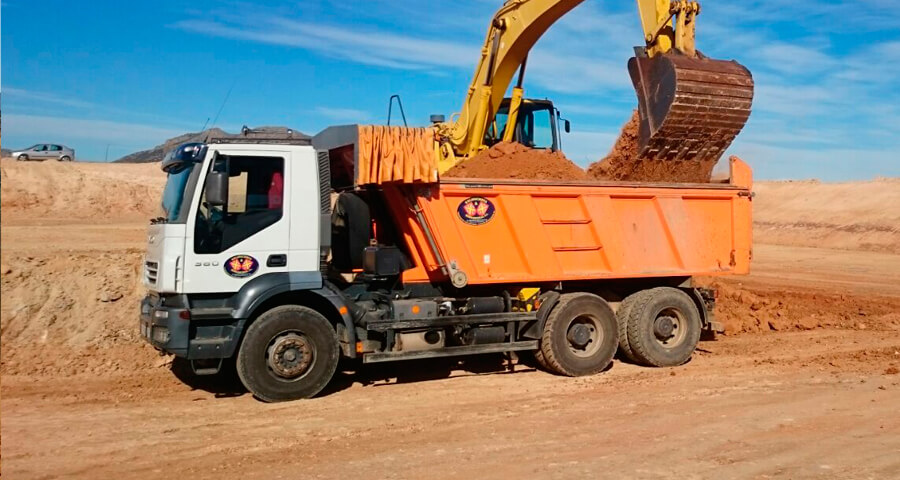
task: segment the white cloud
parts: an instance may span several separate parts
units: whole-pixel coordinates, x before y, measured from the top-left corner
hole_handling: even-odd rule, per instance
[[[59,137],[98,141],[116,144],[132,145],[161,143],[165,139],[182,134],[182,130],[172,128],[140,124],[116,122],[105,120],[96,120],[46,116],[14,114],[6,114],[3,118],[3,132],[5,137],[11,137],[44,138],[48,141]]]
[[[362,64],[400,69],[418,70],[435,67],[458,67],[471,64],[478,51],[477,47],[410,36],[356,28],[346,28],[302,22],[272,15],[245,18],[244,22],[230,22],[226,20],[182,20],[175,23],[173,27],[208,35],[307,49],[331,57],[355,61]]]
[[[469,43],[427,38],[418,35],[390,33],[356,25],[338,26],[308,23],[272,14],[249,14],[241,16],[209,14],[210,19],[188,19],[175,22],[172,26],[182,30],[218,37],[299,48],[330,57],[352,61],[360,64],[404,70],[414,70],[436,73],[443,68],[470,71],[478,60],[481,37],[466,34]],[[566,93],[593,93],[616,89],[630,90],[630,82],[625,65],[626,56],[608,54],[613,50],[630,56],[630,37],[641,39],[636,17],[632,28],[612,26],[601,11],[579,7],[579,14],[564,18],[553,32],[539,42],[529,57],[527,79],[535,85],[550,91]],[[582,40],[587,35],[605,38],[603,49]],[[441,27],[445,21],[436,16],[438,23],[433,29],[439,32],[454,31]],[[634,35],[624,36],[628,31],[634,31]]]
[[[371,117],[370,113],[364,110],[349,108],[340,108],[320,106],[315,108],[315,112],[327,118],[335,121],[353,123],[360,123],[368,121]]]
[[[79,108],[94,108],[96,105],[90,102],[80,100],[73,98],[65,97],[50,93],[39,92],[12,87],[5,87],[2,92],[7,96],[7,101],[20,99],[37,102]]]

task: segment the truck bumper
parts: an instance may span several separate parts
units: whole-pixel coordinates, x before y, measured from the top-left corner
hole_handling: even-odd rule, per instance
[[[151,345],[158,350],[191,360],[228,358],[234,355],[245,321],[227,316],[218,316],[202,315],[203,319],[195,319],[195,312],[187,306],[185,302],[173,301],[167,302],[161,297],[149,295],[142,300],[139,324],[141,336]]]

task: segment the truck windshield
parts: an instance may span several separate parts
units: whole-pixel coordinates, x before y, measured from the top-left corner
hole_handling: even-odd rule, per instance
[[[163,216],[167,222],[175,222],[178,218],[185,195],[185,188],[193,170],[199,164],[191,162],[187,162],[182,165],[175,167],[169,170],[166,183],[163,192],[161,205],[163,212]]]

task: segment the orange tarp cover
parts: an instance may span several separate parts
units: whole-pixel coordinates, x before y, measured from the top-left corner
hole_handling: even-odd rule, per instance
[[[434,130],[430,128],[415,128],[392,126],[368,125],[359,125],[359,133],[357,175],[357,185],[393,182],[403,183],[424,182],[437,182],[438,173],[434,148]]]

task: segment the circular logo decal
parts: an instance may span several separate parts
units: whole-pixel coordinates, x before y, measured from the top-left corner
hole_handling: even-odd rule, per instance
[[[494,204],[489,200],[483,197],[470,197],[460,203],[457,210],[458,214],[462,221],[471,225],[481,225],[487,223],[494,216],[495,210]]]
[[[248,277],[252,275],[257,271],[259,264],[255,258],[247,255],[234,255],[225,262],[224,267],[227,274],[233,277],[240,278]]]

